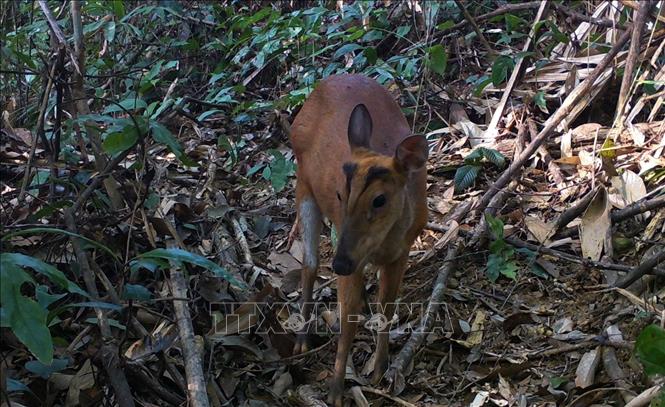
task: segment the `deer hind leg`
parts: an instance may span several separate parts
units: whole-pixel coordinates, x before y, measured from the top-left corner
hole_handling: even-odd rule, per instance
[[[316,321],[309,322],[313,306],[313,288],[316,277],[319,260],[319,242],[322,229],[322,217],[321,212],[312,195],[308,188],[298,183],[296,190],[296,200],[301,236],[303,240],[304,247],[303,266],[301,273],[302,297],[300,313],[306,323],[304,328],[298,332],[296,342],[293,353],[297,354],[305,352],[309,350],[309,336],[312,330],[316,325]]]
[[[372,382],[377,385],[381,380],[388,366],[389,358],[389,335],[388,330],[395,311],[395,303],[406,267],[407,257],[404,256],[393,263],[382,267],[379,279],[379,287],[378,300],[381,307],[377,310],[384,315],[388,322],[387,326],[383,327],[378,333],[377,338],[377,345],[375,353],[375,361]]]

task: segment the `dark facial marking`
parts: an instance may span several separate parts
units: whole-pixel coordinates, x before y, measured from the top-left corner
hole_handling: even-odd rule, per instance
[[[373,166],[368,169],[365,181],[364,190],[372,182],[377,179],[383,178],[391,173],[391,172],[388,168],[376,166]]]
[[[354,174],[357,169],[357,164],[349,162],[343,164],[343,170],[346,176],[346,185],[347,193],[349,193],[350,192],[351,182],[353,178]]]

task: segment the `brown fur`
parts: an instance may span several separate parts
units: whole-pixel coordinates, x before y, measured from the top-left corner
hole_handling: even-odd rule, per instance
[[[336,75],[324,79],[312,93],[302,108],[291,127],[290,139],[298,161],[296,196],[297,207],[300,212],[303,202],[314,201],[322,214],[333,222],[339,237],[336,257],[343,257],[353,263],[353,273],[338,276],[337,287],[341,327],[333,381],[331,385],[331,397],[334,405],[341,406],[346,359],[354,337],[357,323],[348,321],[347,315],[361,312],[363,292],[363,266],[369,262],[381,267],[378,301],[382,304],[395,302],[407,261],[409,249],[427,221],[425,160],[427,154],[423,147],[424,139],[410,136],[409,126],[399,107],[388,92],[376,82],[361,75]],[[369,148],[349,145],[350,115],[357,105],[364,105],[371,116]],[[376,349],[375,379],[380,379],[388,365],[388,332],[380,332]],[[302,272],[303,302],[311,301],[317,263],[310,261]],[[306,332],[302,332],[294,352],[307,351]],[[380,208],[373,207],[373,202],[380,194],[388,201]],[[342,169],[344,163],[352,163],[348,167],[352,176],[349,180]],[[394,310],[390,305],[384,311],[389,320]],[[303,230],[318,230],[315,225],[305,224]],[[308,320],[311,307],[302,310]],[[307,215],[316,221],[316,216]]]

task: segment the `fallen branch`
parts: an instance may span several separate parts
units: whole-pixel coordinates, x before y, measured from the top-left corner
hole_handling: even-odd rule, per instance
[[[643,262],[639,265],[635,267],[625,276],[617,282],[615,283],[615,287],[626,288],[634,282],[652,271],[655,267],[661,263],[665,262],[665,249],[662,249],[654,255]]]
[[[544,128],[532,141],[526,148],[522,154],[514,160],[506,171],[494,182],[483,196],[477,209],[478,212],[482,212],[487,206],[497,192],[508,184],[521,170],[521,168],[538,149],[539,146],[548,138],[550,134],[559,124],[565,118],[566,118],[575,106],[582,98],[590,92],[594,83],[612,62],[618,53],[629,40],[632,30],[628,30],[622,35],[588,77],[576,88],[571,92],[554,114],[546,123]]]
[[[557,233],[566,226],[572,221],[584,213],[590,203],[597,192],[597,189],[592,189],[588,193],[578,200],[571,206],[562,212],[555,222],[553,226],[552,233],[553,235]]]
[[[206,390],[206,380],[203,372],[201,351],[202,347],[197,345],[187,301],[175,300],[173,302],[185,366],[188,394],[189,392],[188,405],[196,407],[209,407],[209,402]],[[170,271],[170,286],[173,297],[178,298],[188,298],[187,283],[181,270],[173,264]],[[174,241],[170,241],[170,245],[174,245]]]
[[[649,211],[665,207],[665,194],[651,199],[643,199],[635,202],[627,206],[622,209],[616,210],[611,213],[611,218],[613,222],[619,222],[639,214]]]
[[[643,392],[630,401],[632,402],[626,404],[625,407],[640,407],[647,406],[654,398],[658,396],[659,392],[663,389],[664,385],[663,384],[659,384],[648,389]]]
[[[377,395],[388,399],[399,405],[407,407],[417,407],[417,406],[404,400],[400,398],[387,393],[378,389],[366,386],[360,386],[360,390]]]
[[[441,267],[438,272],[436,281],[425,314],[422,318],[418,327],[411,335],[409,339],[400,352],[396,357],[385,376],[392,382],[391,386],[393,390],[393,394],[399,394],[404,390],[405,384],[405,372],[407,367],[415,355],[416,351],[421,347],[432,328],[441,304],[443,300],[447,279],[454,265],[461,247],[462,246],[454,244],[449,247],[445,258]]]

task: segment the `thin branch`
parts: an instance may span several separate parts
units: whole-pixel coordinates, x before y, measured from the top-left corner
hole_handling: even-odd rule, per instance
[[[665,207],[665,194],[651,199],[642,199],[621,209],[611,212],[611,218],[613,222],[618,222],[639,214],[649,211]]]
[[[661,263],[665,262],[665,248],[661,248],[661,250],[651,257],[649,258],[639,265],[635,267],[630,271],[623,278],[616,282],[615,286],[621,288],[625,288],[629,286],[634,282],[652,271],[655,267]]]

